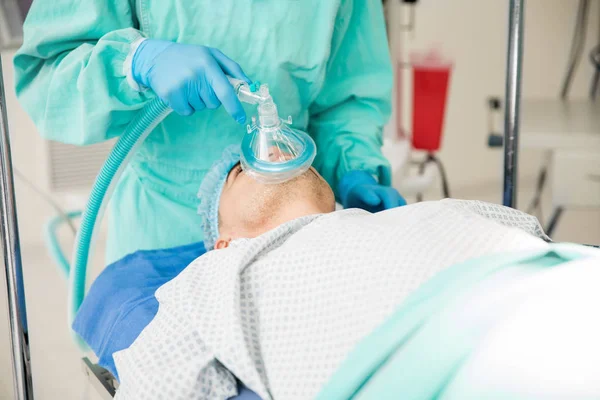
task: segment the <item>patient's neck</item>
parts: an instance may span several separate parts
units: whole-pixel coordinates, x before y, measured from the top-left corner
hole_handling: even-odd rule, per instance
[[[252,227],[246,226],[240,226],[229,228],[223,227],[222,231],[216,246],[217,249],[225,248],[233,240],[245,238],[254,238],[274,229],[283,224],[295,219],[311,215],[329,213],[335,210],[331,208],[325,208],[317,204],[313,204],[305,202],[299,203],[289,204],[274,213],[265,216],[264,220]]]
[[[332,210],[324,208],[322,205],[304,202],[300,203],[293,203],[266,219],[263,224],[259,227],[255,233],[256,237],[271,230],[283,224],[293,220],[299,218],[311,215],[328,213]]]

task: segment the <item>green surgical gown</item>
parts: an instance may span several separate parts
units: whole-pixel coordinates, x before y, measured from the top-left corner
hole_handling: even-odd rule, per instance
[[[374,0],[35,0],[24,25],[24,43],[14,59],[17,98],[33,120],[42,136],[48,139],[78,145],[97,143],[119,135],[137,112],[155,96],[151,91],[136,91],[127,81],[127,60],[133,42],[142,37],[215,47],[239,63],[250,78],[269,84],[282,117],[292,116],[294,127],[309,132],[317,144],[318,154],[314,165],[333,187],[348,170],[364,170],[378,177],[381,184],[390,184],[390,165],[381,153],[382,129],[390,114],[392,74],[381,1]],[[108,263],[138,250],[173,247],[203,240],[199,217],[196,213],[198,188],[207,170],[226,146],[241,141],[246,128],[238,124],[222,108],[205,110],[187,118],[171,114],[145,141],[124,173],[112,197],[109,214]],[[244,105],[249,117],[256,112],[252,106]]]

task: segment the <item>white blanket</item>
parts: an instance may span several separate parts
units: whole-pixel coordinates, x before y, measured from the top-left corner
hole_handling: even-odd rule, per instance
[[[427,202],[373,214],[357,210],[348,210],[320,216],[305,217],[285,224],[257,238],[235,241],[229,248],[210,252],[194,261],[177,278],[160,288],[156,295],[160,304],[158,314],[130,348],[114,355],[121,382],[116,399],[226,399],[236,394],[234,375],[265,400],[312,399],[355,345],[389,316],[411,292],[439,271],[461,261],[498,252],[542,248],[548,245],[538,237],[543,235],[536,219],[514,210],[486,203],[446,200],[438,202]],[[496,221],[481,216],[493,216]]]
[[[454,312],[455,324],[461,332],[485,332],[481,339],[477,339],[477,347],[453,374],[451,379],[439,397],[446,400],[479,399],[499,400],[504,399],[564,399],[600,399],[600,322],[596,316],[600,297],[598,286],[600,279],[600,251],[591,248],[587,257],[563,263],[559,266],[535,273],[512,269],[498,274],[473,291],[458,303]],[[581,254],[585,250],[578,246],[572,252]]]

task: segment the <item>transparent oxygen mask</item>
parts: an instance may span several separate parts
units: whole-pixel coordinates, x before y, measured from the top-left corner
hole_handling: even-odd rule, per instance
[[[316,144],[307,133],[291,128],[292,119],[283,120],[279,117],[277,108],[269,92],[268,86],[257,83],[250,85],[244,82],[231,79],[234,88],[241,101],[251,104],[257,104],[258,118],[252,117],[252,124],[247,126],[247,133],[244,137],[241,144],[241,166],[247,174],[256,180],[263,183],[274,184],[285,182],[302,174],[309,169],[316,155]]]

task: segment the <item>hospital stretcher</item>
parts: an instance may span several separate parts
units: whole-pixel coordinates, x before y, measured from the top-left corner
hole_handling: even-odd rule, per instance
[[[19,400],[33,399],[33,392],[30,353],[22,270],[14,185],[3,77],[0,63],[0,195],[2,223],[0,237],[2,241],[6,277],[11,347],[14,378],[15,398]],[[516,203],[516,183],[518,160],[519,116],[522,64],[524,0],[510,0],[508,50],[506,77],[505,121],[504,140],[504,178],[503,205],[513,207]],[[108,371],[94,364],[88,358],[83,358],[83,368],[93,385],[105,399],[109,399],[114,396],[116,385],[113,377]]]
[[[114,362],[110,368],[107,356],[112,360],[113,349],[130,347],[127,343],[118,343],[123,331],[131,330],[133,325],[137,324],[128,340],[133,341],[145,326],[140,320],[150,321],[154,315],[147,305],[130,295],[123,295],[115,292],[110,282],[127,280],[131,274],[130,284],[120,282],[119,290],[127,291],[132,286],[136,292],[142,286],[148,286],[146,294],[149,301],[158,304],[155,298],[153,285],[160,285],[156,281],[162,279],[158,275],[164,272],[163,280],[167,280],[180,272],[170,267],[174,262],[181,265],[180,270],[186,267],[188,259],[203,251],[193,244],[182,248],[157,251],[140,252],[133,258],[109,266],[96,280],[84,302],[74,326],[76,332],[82,334],[83,338],[89,343],[104,365],[111,369],[115,369]],[[394,349],[397,343],[406,342],[406,332],[414,332],[414,324],[421,326],[422,322],[414,318],[414,313],[419,307],[424,311],[416,311],[422,315],[428,315],[428,306],[421,307],[425,297],[433,304],[451,304],[453,299],[458,298],[457,293],[466,293],[472,286],[471,278],[477,280],[479,275],[488,276],[488,271],[494,270],[513,258],[531,261],[530,267],[544,270],[562,257],[566,260],[579,258],[568,255],[576,247],[579,252],[585,246],[573,246],[561,255],[561,245],[555,245],[553,250],[534,250],[525,255],[510,253],[503,255],[495,254],[480,258],[471,259],[453,266],[424,285],[429,287],[416,294],[422,300],[406,299],[408,313],[404,307],[399,308],[396,313],[397,317],[392,316],[372,334],[367,337],[350,353],[349,360],[355,360],[342,364],[332,379],[333,383],[328,385],[326,394],[320,394],[320,398],[329,399],[329,393],[340,385],[346,388],[348,382],[356,386],[361,379],[356,372],[362,370],[361,363],[353,362],[358,359],[364,361],[362,356],[356,356],[356,352],[366,354],[388,354],[383,349]],[[113,398],[118,385],[112,374],[106,369],[84,358],[83,367],[91,385],[107,399]],[[118,315],[127,315],[126,319],[113,321],[113,326],[107,327],[105,322],[98,321],[99,309],[108,309],[108,313],[114,312]],[[447,343],[453,336],[442,335],[434,340],[429,336],[429,346],[448,349]],[[240,385],[240,395],[231,400],[261,400],[258,396]],[[98,341],[102,341],[108,337],[115,339],[116,345],[109,348],[98,346]],[[458,330],[470,331],[469,324],[452,324]],[[148,276],[146,285],[138,279],[142,272]],[[428,368],[421,365],[413,360],[409,364],[415,368]],[[430,296],[431,285],[436,287],[437,296]],[[469,273],[462,272],[469,269],[476,272],[469,277]],[[431,315],[443,314],[438,308]],[[566,294],[554,292],[559,299]],[[441,349],[428,354],[440,355]],[[468,308],[460,308],[462,317]],[[187,254],[187,259],[180,259],[180,254]],[[392,329],[394,334],[380,333]],[[379,363],[365,362],[365,365],[376,365]],[[419,376],[429,376],[431,372],[419,374]],[[477,347],[476,340],[472,340],[472,346]],[[501,296],[502,291],[498,290],[495,296]],[[478,298],[479,301],[490,301],[486,298]],[[481,286],[474,291],[482,293]],[[494,307],[486,308],[492,314]],[[517,303],[522,304],[521,300],[513,298]],[[381,338],[387,338],[388,344],[384,345],[385,340]],[[457,346],[457,351],[461,351],[462,346]],[[488,288],[495,286],[487,282]],[[402,315],[412,315],[404,319]],[[161,260],[168,260],[159,265]],[[150,269],[146,262],[151,262]],[[505,288],[510,291],[510,284]],[[421,337],[428,337],[421,332]],[[589,250],[584,251],[597,255]],[[460,271],[457,279],[456,271]],[[347,375],[354,379],[346,379]],[[503,282],[501,277],[497,282]],[[493,299],[489,304],[495,304]],[[130,304],[124,307],[120,304]],[[594,326],[588,326],[591,331]],[[369,377],[370,373],[362,375]],[[533,255],[538,253],[537,259]],[[463,358],[454,354],[454,357]],[[406,368],[405,364],[400,368]],[[520,344],[526,347],[525,343]],[[427,325],[438,326],[434,324]]]

